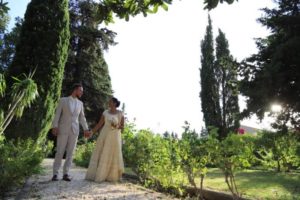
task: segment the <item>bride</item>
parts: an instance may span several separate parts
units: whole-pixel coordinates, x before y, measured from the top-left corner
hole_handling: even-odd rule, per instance
[[[122,111],[116,109],[120,106],[120,101],[114,97],[109,100],[109,109],[104,111],[99,121],[95,127],[91,131],[92,134],[101,128],[100,134],[97,139],[96,145],[91,157],[88,169],[86,175],[86,179],[98,182],[108,181],[115,182],[120,180],[123,172],[124,172],[124,166],[122,154],[121,139],[121,132],[124,127],[124,116]]]

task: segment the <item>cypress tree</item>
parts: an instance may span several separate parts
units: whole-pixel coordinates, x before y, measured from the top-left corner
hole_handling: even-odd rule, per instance
[[[60,96],[65,63],[67,58],[69,41],[69,23],[68,0],[32,0],[28,6],[25,15],[24,23],[21,30],[19,41],[16,47],[16,53],[11,65],[8,69],[8,86],[12,85],[12,76],[18,77],[24,73],[29,74],[34,71],[35,73],[33,78],[38,86],[39,97],[32,105],[30,109],[25,110],[24,114],[21,120],[15,121],[6,132],[7,137],[31,137],[35,138],[41,135],[45,135],[48,131],[53,117],[55,107]]]
[[[9,8],[7,7],[7,3],[0,1],[0,53],[1,55],[4,50],[4,37],[9,20],[8,12]],[[2,73],[5,67],[4,66],[1,61],[0,64],[0,73]],[[1,60],[1,56],[0,58]]]
[[[237,68],[238,66],[230,54],[228,42],[226,38],[224,33],[219,29],[219,34],[216,39],[216,59],[215,66],[216,78],[218,83],[219,93],[221,98],[220,99],[221,114],[222,118],[221,125],[221,129],[219,133],[222,138],[226,137],[229,132],[236,132],[240,125],[239,122],[239,108],[238,99]]]
[[[201,93],[200,91],[201,104],[205,125],[208,131],[213,127],[220,129],[221,114],[219,102],[219,97],[216,77],[215,76],[214,64],[215,60],[214,51],[214,45],[212,27],[212,23],[209,15],[208,24],[206,30],[206,34],[204,38],[201,43],[201,66],[200,73]]]
[[[114,44],[113,39],[115,35],[112,31],[105,29],[98,29],[99,21],[97,16],[98,8],[98,3],[89,0],[85,1],[79,0],[70,0],[70,24],[71,34],[69,55],[65,70],[63,84],[63,90],[62,92],[64,96],[70,95],[69,89],[74,82],[81,82],[84,88],[84,94],[82,97],[85,107],[85,112],[88,122],[97,122],[103,111],[107,106],[108,98],[112,95],[111,82],[109,74],[108,67],[105,61],[103,53],[103,49],[107,49],[110,44]]]

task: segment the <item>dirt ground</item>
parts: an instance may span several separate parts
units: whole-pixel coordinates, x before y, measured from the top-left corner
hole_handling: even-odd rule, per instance
[[[119,183],[110,183],[106,182],[100,183],[91,182],[84,179],[86,171],[86,169],[72,165],[70,173],[71,177],[73,178],[71,182],[67,182],[60,179],[59,181],[51,181],[52,173],[52,169],[53,159],[45,159],[42,164],[44,169],[44,173],[37,175],[32,176],[27,182],[26,186],[18,196],[18,198],[13,199],[43,199],[47,200],[62,199],[80,199],[91,200],[89,199],[106,200],[110,199],[113,200],[143,200],[150,199],[148,200],[165,199],[175,199],[174,197],[170,196],[150,190],[124,180]]]

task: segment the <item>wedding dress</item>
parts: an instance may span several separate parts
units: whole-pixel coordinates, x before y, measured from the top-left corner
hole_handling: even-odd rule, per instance
[[[108,181],[115,182],[121,179],[122,174],[124,171],[124,166],[122,153],[121,130],[113,127],[112,124],[116,124],[120,123],[123,114],[120,110],[116,114],[112,114],[107,110],[102,113],[105,119],[105,123],[103,127],[100,132],[100,134],[97,139],[96,145],[93,151],[90,161],[88,169],[86,175],[86,179],[98,182]]]

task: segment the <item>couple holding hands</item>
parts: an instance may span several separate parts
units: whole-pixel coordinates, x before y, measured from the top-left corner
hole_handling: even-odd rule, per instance
[[[122,152],[121,132],[124,127],[124,115],[118,108],[120,104],[119,100],[113,97],[108,101],[108,109],[104,111],[97,125],[90,131],[89,130],[84,113],[83,104],[79,99],[83,93],[83,88],[81,84],[75,84],[72,88],[72,92],[70,96],[61,98],[58,105],[52,125],[52,134],[57,136],[57,144],[55,158],[53,165],[53,174],[52,181],[57,181],[60,167],[62,162],[63,156],[66,150],[66,157],[63,169],[63,180],[67,181],[71,181],[71,178],[69,174],[69,170],[71,166],[73,154],[76,148],[79,132],[79,123],[81,124],[84,130],[84,137],[90,137],[101,128],[101,131],[97,139],[97,141],[91,157],[88,169],[86,175],[86,179],[98,182],[109,181],[115,182],[120,180],[123,172],[124,172],[124,166]]]

